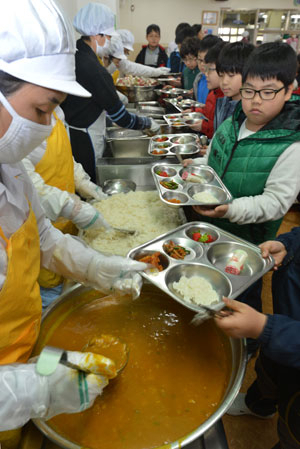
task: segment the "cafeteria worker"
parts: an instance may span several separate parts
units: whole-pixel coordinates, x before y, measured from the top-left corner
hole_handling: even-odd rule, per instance
[[[105,144],[106,120],[106,112],[111,120],[120,127],[134,129],[149,129],[153,135],[160,130],[160,126],[150,117],[136,115],[127,111],[119,98],[111,76],[104,67],[100,65],[97,56],[99,46],[105,46],[106,36],[113,32],[114,16],[111,10],[105,5],[98,3],[89,3],[78,11],[73,22],[75,29],[82,36],[77,42],[77,51],[75,56],[76,70],[76,80],[92,94],[88,99],[73,95],[68,96],[62,105],[69,131],[73,154],[76,161],[81,163],[93,182],[96,182],[96,164],[103,155]]]
[[[17,443],[21,427],[31,418],[48,418],[61,413],[74,413],[89,408],[111,378],[116,375],[114,362],[95,354],[68,351],[68,360],[83,368],[88,354],[94,361],[94,372],[88,375],[60,364],[54,373],[48,376],[41,376],[37,371],[35,363],[28,361],[39,332],[41,316],[41,301],[37,279],[42,266],[73,280],[84,283],[104,292],[118,291],[138,296],[141,285],[141,279],[137,271],[145,269],[147,265],[116,256],[105,257],[85,245],[79,240],[54,228],[42,210],[35,190],[20,161],[50,135],[52,128],[50,124],[52,111],[70,94],[86,97],[90,94],[75,81],[75,44],[72,27],[54,0],[11,0],[1,7],[0,20],[0,40],[6,44],[0,46],[0,306],[0,441],[2,448],[13,447],[13,442]]]

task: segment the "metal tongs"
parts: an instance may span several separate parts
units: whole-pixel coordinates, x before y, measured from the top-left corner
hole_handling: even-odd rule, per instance
[[[134,230],[125,229],[121,228],[112,227],[112,231],[113,229],[114,231],[128,235],[137,235],[138,233],[138,231]]]
[[[175,153],[178,160],[181,165],[184,166],[183,159],[179,151],[180,150],[176,150],[176,151]]]
[[[191,325],[192,324],[196,326],[200,324],[210,318],[217,316],[222,318],[223,317],[233,314],[233,310],[226,306],[224,302],[223,302],[215,309],[201,304],[201,309],[202,307],[203,311],[199,312],[195,315],[191,321]]]

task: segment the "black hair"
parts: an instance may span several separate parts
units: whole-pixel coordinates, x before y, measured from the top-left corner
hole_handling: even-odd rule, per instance
[[[194,55],[196,58],[198,53],[199,47],[199,45],[201,41],[196,37],[187,37],[182,43],[180,50],[180,55],[182,59],[189,54]]]
[[[202,29],[202,25],[200,24],[194,24],[192,27],[192,28],[194,31],[195,35],[197,35],[201,30]]]
[[[205,56],[205,63],[217,63],[218,58],[221,51],[226,44],[225,42],[221,40],[211,48],[208,51]]]
[[[216,66],[217,72],[218,74],[223,73],[227,73],[242,74],[244,64],[247,59],[255,47],[251,44],[246,42],[238,41],[239,42],[230,43],[226,44],[222,49],[219,55]]]
[[[189,27],[190,27],[190,24],[186,22],[183,22],[179,23],[176,27],[175,32],[175,36],[182,28]]]
[[[153,31],[159,34],[160,36],[160,28],[159,26],[155,24],[152,24],[148,26],[146,30],[146,35],[148,35]]]
[[[206,36],[200,41],[200,46],[199,51],[202,52],[207,51],[219,42],[223,42],[223,40],[219,37],[211,34]]]
[[[264,81],[273,78],[275,78],[283,83],[286,88],[293,83],[297,72],[297,55],[290,45],[280,42],[269,42],[271,43],[266,43],[254,49],[245,63],[242,74],[242,82],[244,83],[248,77],[259,77]]]
[[[25,84],[26,84],[26,81],[22,80],[11,75],[3,71],[0,71],[0,89],[2,93],[5,97],[9,97],[12,94],[17,91]]]
[[[186,38],[192,37],[196,37],[194,32],[191,26],[189,25],[182,28],[176,33],[175,42],[177,45],[182,43]]]

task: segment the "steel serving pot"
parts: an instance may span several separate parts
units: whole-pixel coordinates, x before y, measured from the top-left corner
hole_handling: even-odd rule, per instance
[[[240,389],[243,379],[246,366],[246,347],[245,340],[241,340],[229,338],[232,358],[232,365],[231,374],[226,392],[217,410],[204,422],[195,430],[179,440],[172,443],[167,446],[173,449],[177,449],[182,448],[193,442],[211,428],[226,412],[234,400]],[[72,309],[79,303],[83,303],[84,299],[84,295],[88,295],[91,289],[78,284],[70,288],[50,305],[43,314],[41,328],[40,339],[55,331],[56,327],[56,322],[51,321],[51,317],[59,308],[59,322]],[[75,443],[70,441],[58,433],[43,420],[39,419],[33,419],[34,423],[45,436],[61,447],[67,449],[82,449],[82,447]],[[156,288],[150,285],[143,285],[146,290]],[[36,347],[39,353],[39,340]]]
[[[135,103],[137,102],[150,101],[155,100],[157,96],[154,89],[158,86],[154,85],[150,86],[130,86],[132,87],[124,86],[120,86],[116,85],[116,87],[121,93],[125,94],[128,98],[129,102]]]

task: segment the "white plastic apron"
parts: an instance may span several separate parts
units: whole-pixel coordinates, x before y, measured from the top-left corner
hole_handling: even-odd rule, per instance
[[[70,125],[66,123],[67,131],[69,128],[84,132],[88,134],[90,138],[93,147],[95,160],[96,165],[102,157],[104,152],[105,146],[106,119],[106,111],[104,110],[96,120],[87,128],[81,128]]]

